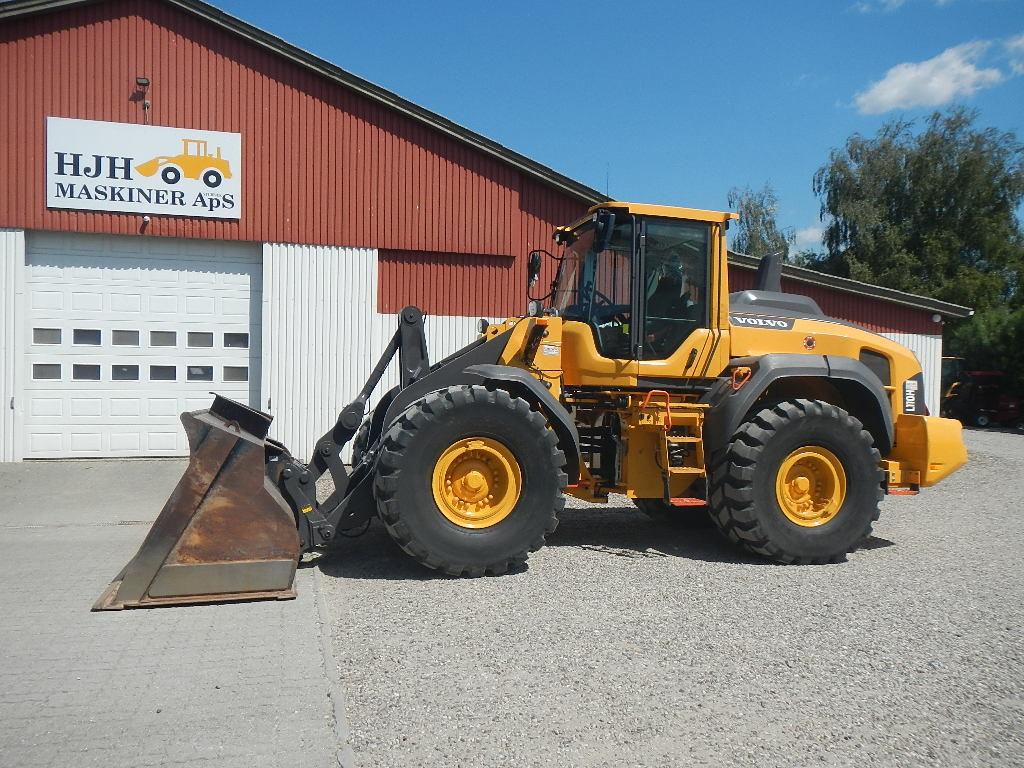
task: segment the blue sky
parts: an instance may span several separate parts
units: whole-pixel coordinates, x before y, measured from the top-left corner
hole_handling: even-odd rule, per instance
[[[454,0],[367,2],[212,0],[220,7],[332,62],[596,188],[620,199],[724,209],[729,188],[771,182],[780,196],[779,222],[798,234],[798,246],[816,245],[819,204],[810,187],[814,172],[851,133],[873,134],[882,123],[895,117],[918,119],[949,104],[965,104],[980,111],[980,124],[1024,134],[1024,0],[735,0],[731,2],[544,2],[529,0],[505,3]]]

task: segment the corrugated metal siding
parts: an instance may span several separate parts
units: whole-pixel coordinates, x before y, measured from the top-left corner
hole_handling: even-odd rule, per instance
[[[262,407],[276,417],[270,435],[285,443],[297,455],[305,458],[317,439],[334,423],[341,408],[358,392],[370,368],[376,326],[373,302],[376,284],[376,253],[371,249],[265,244],[263,251],[263,350]]]
[[[884,332],[880,334],[910,349],[916,356],[922,367],[926,401],[929,411],[933,415],[940,414],[941,392],[941,378],[942,336],[937,334],[930,335],[926,334],[891,332]]]
[[[521,271],[521,262],[510,257],[412,252],[406,251],[381,251],[377,303],[377,310],[383,313],[394,313],[411,303],[430,313],[470,315],[507,315],[525,308],[525,274],[519,283],[515,279]]]
[[[934,334],[937,330],[941,332],[941,326],[930,319],[933,313],[866,296],[850,294],[824,286],[783,278],[782,283],[783,291],[809,296],[815,300],[827,315],[852,322],[875,332],[895,332],[923,334]],[[753,270],[731,265],[729,269],[730,292],[753,288],[755,275]]]
[[[374,247],[418,251],[518,256],[549,241],[552,228],[578,215],[586,206],[522,174],[507,164],[174,7],[152,0],[112,0],[6,22],[0,30],[0,68],[6,83],[0,94],[0,226],[138,235],[141,222],[139,215],[46,210],[44,190],[45,116],[58,116],[124,122],[143,122],[140,100],[132,100],[137,75],[150,77],[151,123],[238,132],[243,136],[243,217],[239,222],[155,216],[146,231],[150,235]]]
[[[521,311],[525,308],[526,254],[533,249],[553,249],[551,236],[556,226],[570,223],[585,213],[586,207],[530,181],[524,188],[524,209],[511,257],[482,254],[467,254],[381,249],[377,307],[380,312],[396,312],[408,304],[416,305],[428,312],[448,315],[507,316]],[[550,274],[540,280],[539,286],[546,286],[551,278]],[[553,272],[554,263],[545,259],[547,271]]]
[[[20,438],[22,405],[19,401],[21,386],[24,278],[25,264],[25,236],[22,230],[0,230],[0,461],[14,461],[20,459]]]

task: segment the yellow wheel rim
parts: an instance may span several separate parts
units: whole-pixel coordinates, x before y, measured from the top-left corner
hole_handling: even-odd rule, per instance
[[[776,490],[779,506],[789,520],[802,527],[817,527],[834,519],[841,509],[846,496],[847,484],[845,472],[839,459],[830,451],[820,446],[805,446],[794,451],[784,461],[777,472]]]
[[[442,453],[435,464],[432,480],[432,490],[436,506],[448,520],[461,527],[473,529],[486,528],[497,524],[511,513],[519,499],[522,486],[522,477],[519,465],[512,453],[501,442],[485,437],[466,437],[454,443]]]

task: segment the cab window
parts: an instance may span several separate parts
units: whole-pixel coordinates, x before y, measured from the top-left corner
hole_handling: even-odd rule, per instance
[[[632,267],[634,259],[634,226],[632,217],[624,217],[615,224],[607,249],[595,252],[594,229],[584,231],[565,253],[553,297],[553,305],[565,319],[584,321],[591,327],[599,353],[605,357],[619,359],[631,357],[630,343],[631,293]]]
[[[663,359],[669,357],[695,329],[708,326],[708,278],[710,230],[708,225],[690,222],[648,219],[646,223],[646,244],[644,262],[644,300],[643,353],[644,359]]]

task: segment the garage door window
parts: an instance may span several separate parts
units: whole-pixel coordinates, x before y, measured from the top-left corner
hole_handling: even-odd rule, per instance
[[[224,346],[227,348],[248,348],[249,344],[249,333],[224,333]]]
[[[150,331],[150,345],[155,347],[158,346],[176,346],[176,332],[172,331]]]
[[[73,380],[78,381],[100,381],[100,365],[75,364],[73,367]]]
[[[214,339],[214,334],[211,332],[188,332],[187,337],[187,346],[193,348],[213,347]]]
[[[33,328],[33,344],[60,344],[62,339],[61,329],[57,328]]]
[[[86,345],[95,346],[101,344],[102,336],[101,330],[97,329],[79,329],[77,328],[73,330],[73,344],[78,345]]]
[[[139,365],[113,365],[111,369],[111,376],[113,381],[137,381],[139,378]]]
[[[170,365],[150,365],[150,381],[176,381],[176,366]]]
[[[213,366],[188,366],[187,371],[187,379],[190,381],[213,381]]]
[[[225,366],[223,370],[223,380],[226,382],[243,382],[248,381],[248,366]]]
[[[59,380],[61,377],[61,364],[56,364],[43,363],[45,364],[33,364],[32,368],[33,374],[33,379],[38,380]]]
[[[112,344],[115,346],[139,346],[140,334],[139,330],[112,330]]]

